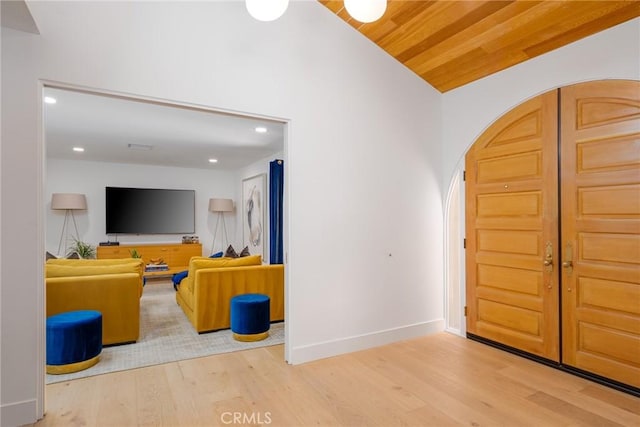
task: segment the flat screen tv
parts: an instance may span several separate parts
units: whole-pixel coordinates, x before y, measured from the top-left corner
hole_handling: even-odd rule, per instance
[[[195,190],[160,189],[111,187],[106,187],[106,234],[191,234],[195,232]]]

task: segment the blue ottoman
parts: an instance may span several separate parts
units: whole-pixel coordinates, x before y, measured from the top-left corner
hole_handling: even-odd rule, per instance
[[[53,315],[47,318],[46,323],[46,373],[51,374],[61,374],[74,372],[89,368],[97,363],[102,349],[102,315],[99,311],[89,310],[80,310]]]
[[[243,294],[235,296],[231,300],[230,312],[231,318],[231,328],[234,338],[239,341],[258,341],[267,338],[270,325],[270,300],[269,296],[261,294]]]

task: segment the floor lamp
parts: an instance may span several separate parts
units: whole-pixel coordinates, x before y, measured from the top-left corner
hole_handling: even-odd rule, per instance
[[[66,255],[69,231],[69,216],[73,223],[75,231],[75,235],[71,235],[77,240],[79,240],[79,235],[74,215],[74,210],[86,210],[87,208],[86,198],[84,194],[70,193],[53,193],[51,201],[51,210],[65,210],[65,216],[60,238],[57,255],[60,255],[60,251],[64,237],[65,245],[65,255]]]
[[[233,212],[233,200],[229,199],[221,199],[213,198],[209,200],[209,211],[218,214],[216,224],[214,231],[213,240],[211,248],[211,254],[215,253],[214,252],[215,244],[218,227],[221,217],[222,219],[222,224],[224,232],[225,241],[228,246],[228,239],[224,215],[225,212]]]

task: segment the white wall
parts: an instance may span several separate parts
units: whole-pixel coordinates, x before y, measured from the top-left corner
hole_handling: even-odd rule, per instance
[[[443,329],[441,95],[316,2],[291,2],[287,14],[274,23],[261,23],[250,18],[242,2],[63,2],[28,3],[41,32],[40,37],[2,28],[2,70],[1,223],[2,349],[1,355],[3,424],[28,423],[41,413],[42,370],[37,361],[42,352],[42,301],[37,299],[42,285],[42,260],[46,195],[38,194],[42,154],[38,150],[40,97],[38,78],[111,91],[270,116],[288,121],[287,162],[288,240],[286,357],[292,364]]]
[[[210,253],[216,216],[208,211],[209,198],[237,198],[236,190],[237,185],[235,172],[145,165],[136,165],[54,159],[48,159],[46,167],[45,213],[46,221],[46,249],[54,255],[57,251],[64,219],[64,211],[54,211],[50,209],[51,194],[59,192],[66,193],[82,193],[86,195],[88,207],[87,211],[79,211],[75,213],[76,222],[81,240],[96,246],[100,241],[115,240],[113,235],[107,236],[105,232],[105,186],[124,187],[182,189],[195,190],[195,233],[199,238],[205,255]],[[160,242],[181,243],[182,234],[175,235],[118,235],[117,240],[122,243],[150,243]],[[235,232],[236,225],[234,216],[227,216],[227,228],[230,234]]]
[[[43,409],[40,405],[44,383],[44,366],[40,366],[38,354],[42,352],[43,314],[43,300],[37,289],[42,287],[43,256],[44,242],[40,237],[43,222],[39,204],[42,194],[38,192],[42,178],[40,159],[42,155],[38,147],[37,88],[34,71],[39,65],[39,49],[37,35],[9,30],[14,36],[11,44],[7,42],[7,32],[2,27],[2,118],[0,156],[0,245],[0,314],[1,318],[0,345],[1,397],[0,408],[3,427],[28,423]]]

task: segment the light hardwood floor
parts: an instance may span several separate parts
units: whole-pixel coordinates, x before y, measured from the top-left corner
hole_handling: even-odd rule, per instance
[[[265,425],[278,426],[441,426],[460,425],[483,426],[640,426],[640,399],[490,347],[446,333],[426,337],[295,366],[283,363],[283,345],[189,360],[49,385],[46,389],[46,417],[34,426],[133,426],[144,425],[167,426]]]

